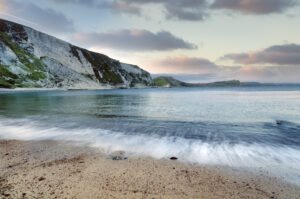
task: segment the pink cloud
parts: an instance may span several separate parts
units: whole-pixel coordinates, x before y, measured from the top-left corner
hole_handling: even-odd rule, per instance
[[[235,63],[244,64],[268,64],[289,65],[300,65],[300,45],[296,44],[287,44],[283,45],[277,45],[261,50],[253,52],[243,53],[234,53],[225,55],[224,58],[233,60]]]
[[[212,8],[219,9],[227,9],[232,10],[239,11],[246,14],[261,14],[279,13],[297,5],[296,1],[292,0],[215,0],[213,4],[212,3]]]

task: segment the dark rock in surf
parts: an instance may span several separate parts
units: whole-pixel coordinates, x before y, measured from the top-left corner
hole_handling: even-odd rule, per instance
[[[171,157],[170,160],[177,160],[179,158],[175,157]]]
[[[126,157],[116,156],[110,155],[106,157],[109,159],[116,160],[125,160],[128,158]]]
[[[125,156],[125,152],[122,151],[118,151],[113,153],[112,154],[107,156],[108,159],[117,160],[124,160],[129,159]]]

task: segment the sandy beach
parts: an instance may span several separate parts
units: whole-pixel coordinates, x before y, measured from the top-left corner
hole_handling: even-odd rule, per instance
[[[178,160],[168,160],[170,159],[157,160],[146,157],[134,157],[130,156],[124,160],[115,160],[111,158],[117,156],[108,156],[93,148],[82,146],[76,146],[66,143],[51,141],[30,141],[2,140],[0,143],[0,155],[1,159],[0,164],[0,198],[152,198],[241,198],[299,198],[300,192],[300,188],[283,182],[278,179],[274,178],[221,168],[213,167],[193,166],[182,163]],[[127,157],[121,154],[120,157]]]

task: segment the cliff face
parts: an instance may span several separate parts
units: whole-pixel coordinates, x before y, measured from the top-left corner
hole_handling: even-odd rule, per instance
[[[112,59],[105,55],[89,51],[75,46],[51,36],[22,25],[0,19],[0,87],[12,88],[19,87],[34,87],[57,88],[92,89],[97,89],[111,87],[123,87],[127,88],[136,87],[144,87],[151,86],[153,83],[149,73],[136,66],[119,62],[119,61]]]

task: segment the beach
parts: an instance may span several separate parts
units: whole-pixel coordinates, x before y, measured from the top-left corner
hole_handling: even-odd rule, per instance
[[[300,0],[85,0],[43,0],[0,0],[0,199],[202,199],[300,199],[300,14]]]
[[[95,148],[68,142],[62,142],[46,140],[44,141],[32,141],[2,140],[0,143],[0,155],[1,159],[0,164],[1,177],[0,182],[1,198],[288,198],[290,199],[299,197],[300,191],[299,187],[284,182],[277,178],[267,176],[263,174],[256,174],[240,170],[213,166],[195,165],[189,165],[178,160],[162,159],[154,159],[149,157],[135,156],[129,156],[123,160],[115,160],[106,154]]]

